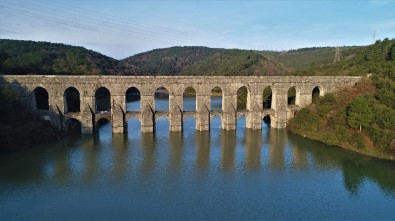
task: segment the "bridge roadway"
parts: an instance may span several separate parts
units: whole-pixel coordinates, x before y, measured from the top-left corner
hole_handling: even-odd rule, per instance
[[[0,83],[8,82],[18,93],[21,100],[24,104],[60,129],[66,129],[68,120],[75,119],[81,124],[82,133],[91,133],[95,131],[98,121],[102,118],[108,119],[112,124],[113,133],[124,133],[127,128],[127,120],[131,117],[136,117],[140,120],[142,132],[154,132],[155,120],[160,117],[168,117],[170,124],[170,131],[182,131],[183,118],[194,117],[196,121],[196,129],[202,131],[209,130],[210,120],[213,116],[217,115],[221,117],[221,127],[226,130],[235,130],[237,117],[243,115],[246,119],[246,128],[261,129],[263,117],[269,116],[271,121],[271,127],[278,128],[285,128],[288,120],[293,117],[296,111],[312,103],[312,94],[314,89],[319,91],[320,97],[326,93],[335,91],[342,87],[354,86],[363,77],[347,76],[221,76],[216,77],[194,76],[83,76],[37,75],[2,75],[0,79]],[[169,92],[169,112],[155,111],[155,90],[164,86]],[[126,91],[134,86],[140,93],[140,112],[128,112],[126,106]],[[96,91],[101,88],[106,88],[110,93],[111,109],[105,112],[97,110]],[[196,111],[183,111],[183,93],[189,86],[196,91]],[[210,104],[211,92],[214,87],[219,87],[222,91],[222,111],[211,110]],[[66,98],[66,90],[71,88],[78,94],[79,110],[74,112],[67,111],[70,108]],[[237,91],[244,86],[247,90],[246,110],[237,110]],[[263,90],[269,86],[272,93],[271,109],[263,109]],[[288,91],[291,87],[296,90],[295,105],[288,104]]]

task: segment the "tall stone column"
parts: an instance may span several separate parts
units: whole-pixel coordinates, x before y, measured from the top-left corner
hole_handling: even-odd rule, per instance
[[[311,91],[309,87],[304,87],[300,89],[300,96],[298,100],[299,102],[299,107],[302,108],[306,107],[307,106],[312,103],[312,89]]]
[[[246,128],[252,129],[255,130],[260,130],[262,127],[262,118],[261,114],[262,110],[262,94],[256,93],[255,91],[251,91],[247,101],[247,108],[249,112],[246,115]]]
[[[181,132],[183,127],[183,117],[182,113],[183,101],[183,96],[179,94],[170,94],[169,97],[169,114],[170,128],[169,128],[171,132]]]
[[[152,94],[142,94],[141,97],[141,103],[140,101],[141,109],[141,132],[143,133],[147,133],[154,132],[155,126],[155,122],[154,103],[154,95]]]
[[[112,132],[115,133],[124,133],[126,129],[125,114],[125,109],[124,111],[125,103],[125,96],[123,95],[113,95],[111,96],[112,100],[112,106],[111,110],[112,118]]]
[[[236,128],[236,121],[237,115],[236,117],[237,105],[237,94],[225,94],[224,92],[223,97],[223,108],[221,125],[222,129],[227,130],[235,130]]]
[[[210,104],[210,95],[201,95],[197,94],[196,97],[196,129],[199,131],[208,131],[210,126],[210,114],[209,110]]]
[[[82,134],[91,134],[94,132],[95,118],[94,113],[95,115],[95,99],[93,95],[88,93],[86,90],[80,93],[80,101],[81,121],[81,130]]]
[[[65,129],[64,128],[64,116],[63,109],[64,111],[63,95],[64,94],[59,91],[55,90],[48,90],[48,96],[49,108],[48,115],[42,117],[46,120],[50,120],[52,125],[58,129],[61,130]]]
[[[286,127],[287,117],[288,94],[288,89],[286,86],[278,85],[278,87],[274,88],[272,88],[272,107],[275,111],[274,116],[271,117],[271,127],[276,128],[284,128]]]

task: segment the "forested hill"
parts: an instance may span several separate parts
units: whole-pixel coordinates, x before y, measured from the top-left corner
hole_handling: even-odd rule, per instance
[[[85,48],[55,43],[0,39],[0,74],[56,74],[61,75],[65,74],[78,75],[366,75],[370,70],[355,67],[368,61],[361,61],[361,57],[365,56],[365,52],[369,46],[340,47],[340,54],[341,61],[334,64],[336,48],[332,47],[325,47],[305,48],[281,52],[271,51],[259,51],[232,49],[224,49],[201,47],[176,47],[157,49],[132,56],[121,60],[117,60]],[[371,60],[369,64],[376,61]]]
[[[158,49],[132,56],[121,61],[122,64],[125,68],[127,73],[138,75],[199,75],[201,76],[210,75],[285,75],[286,71],[282,64],[277,63],[258,52],[249,50],[229,49],[218,49],[203,47],[170,47],[172,48]]]
[[[94,51],[79,47],[62,44],[44,42],[40,42],[16,40],[12,40],[0,39],[0,73],[7,74],[56,74],[61,75],[65,74],[80,75],[118,74],[124,74],[122,69],[119,66],[119,61]]]

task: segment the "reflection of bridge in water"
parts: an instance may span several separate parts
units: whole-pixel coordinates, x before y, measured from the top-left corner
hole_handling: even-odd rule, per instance
[[[215,115],[221,116],[221,127],[226,130],[235,130],[238,116],[244,115],[246,119],[246,128],[261,129],[263,117],[270,117],[271,127],[278,128],[285,128],[288,119],[292,118],[296,111],[312,102],[313,93],[318,92],[320,96],[328,92],[332,92],[340,87],[351,86],[358,82],[362,77],[327,77],[299,76],[225,77],[164,77],[101,76],[49,76],[29,75],[25,76],[7,75],[0,77],[11,84],[18,91],[22,101],[34,111],[61,129],[66,129],[69,122],[74,121],[80,124],[83,133],[92,133],[101,119],[106,119],[112,123],[112,129],[114,133],[125,133],[127,126],[127,118],[136,117],[141,121],[141,132],[153,132],[155,128],[155,120],[160,117],[168,117],[170,124],[170,131],[182,131],[183,119],[187,117],[194,117],[196,121],[196,129],[201,131],[209,130],[210,120]],[[156,89],[168,91],[169,102],[167,111],[157,111],[155,104],[155,93]],[[127,111],[127,94],[140,94],[140,106],[138,111]],[[190,90],[195,91],[195,111],[185,111],[183,101],[185,92],[191,97]],[[217,110],[211,107],[211,97],[212,93],[222,95],[221,109]],[[247,98],[243,109],[238,106],[239,91],[245,91]],[[294,94],[290,100],[288,93],[291,89]],[[269,98],[264,94],[269,91]],[[270,106],[266,103],[270,101]]]
[[[284,171],[289,170],[310,173],[315,169],[326,171],[342,171],[346,188],[353,193],[357,192],[364,179],[368,178],[378,183],[382,189],[395,196],[395,183],[393,179],[394,168],[389,166],[389,162],[379,162],[361,157],[356,157],[351,153],[330,148],[323,144],[308,140],[283,130],[274,129],[259,131],[246,129],[245,131],[222,131],[214,137],[206,131],[195,131],[190,138],[186,138],[182,133],[170,133],[158,143],[153,133],[143,133],[140,138],[132,140],[126,135],[110,134],[108,139],[103,140],[96,136],[78,138],[77,141],[68,140],[55,144],[62,146],[27,154],[23,157],[13,158],[6,157],[0,158],[4,165],[26,165],[12,169],[4,167],[0,169],[0,178],[2,182],[9,183],[25,181],[38,182],[49,178],[63,182],[73,180],[84,180],[88,182],[94,182],[107,176],[120,181],[133,177],[134,179],[143,181],[159,174],[166,173],[172,178],[178,177],[182,174],[197,172],[203,174],[212,173],[212,169],[230,173],[242,170],[246,172],[265,171]],[[211,146],[210,139],[217,139],[219,146]]]

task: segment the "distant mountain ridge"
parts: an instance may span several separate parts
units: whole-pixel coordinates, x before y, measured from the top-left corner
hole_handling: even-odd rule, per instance
[[[212,48],[194,46],[182,47],[173,47],[153,50],[131,56],[121,60],[117,60],[97,52],[80,47],[56,43],[15,40],[0,39],[0,74],[42,74],[73,75],[132,75],[136,76],[145,75],[200,75],[204,76],[219,75],[294,75],[313,68],[332,64],[335,56],[335,47],[306,48],[283,52]],[[351,59],[365,47],[360,46],[356,47],[340,47],[342,60]]]

